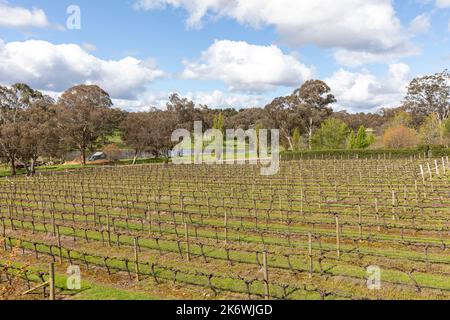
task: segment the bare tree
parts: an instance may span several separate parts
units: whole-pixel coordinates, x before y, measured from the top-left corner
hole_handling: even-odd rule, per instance
[[[122,124],[122,138],[125,143],[133,148],[135,152],[133,162],[135,165],[138,154],[145,151],[151,152],[154,155],[168,158],[173,145],[171,141],[171,134],[177,127],[177,120],[178,118],[175,112],[167,111],[163,111],[153,108],[148,112],[134,113],[130,113],[126,118]]]
[[[58,101],[57,109],[58,123],[66,144],[70,147],[77,148],[81,153],[82,164],[86,165],[86,151],[93,148],[101,138],[109,134],[113,131],[113,127],[111,119],[111,110],[112,102],[108,93],[96,85],[80,85],[71,88],[64,92]]]

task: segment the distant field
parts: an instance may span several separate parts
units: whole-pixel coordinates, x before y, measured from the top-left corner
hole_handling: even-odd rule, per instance
[[[278,175],[270,177],[260,176],[258,166],[182,165],[151,165],[98,168],[89,168],[26,179],[0,180],[1,224],[5,231],[0,247],[2,258],[31,272],[44,271],[49,261],[61,262],[57,269],[59,299],[217,299],[221,298],[240,299],[450,299],[450,293],[450,173],[450,164],[444,159],[423,160],[403,159],[353,160],[311,160],[284,162]],[[81,291],[65,290],[65,270],[69,264],[81,266],[83,286]],[[367,288],[368,266],[377,267],[381,272],[381,286],[378,291]],[[420,167],[425,168],[422,176]]]

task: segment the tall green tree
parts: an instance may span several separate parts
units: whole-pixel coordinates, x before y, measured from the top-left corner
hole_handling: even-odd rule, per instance
[[[347,148],[351,150],[355,149],[356,147],[356,136],[353,130],[351,130],[348,140],[347,144]]]
[[[342,121],[338,119],[334,118],[330,118],[325,121],[312,137],[312,144],[314,149],[328,149],[332,150],[345,149],[348,136],[350,131],[347,125]]]
[[[366,131],[366,128],[363,126],[361,126],[358,131],[356,138],[355,145],[355,149],[365,149],[369,147],[369,143],[368,138]]]
[[[268,125],[279,129],[285,146],[291,150],[294,149],[292,138],[296,128],[300,128],[300,131],[305,133],[308,138],[308,143],[311,149],[311,141],[314,130],[320,126],[325,119],[329,118],[333,111],[330,106],[337,101],[335,97],[331,92],[331,88],[324,82],[319,80],[308,80],[300,88],[295,90],[290,96],[280,97],[273,100],[270,104],[265,107],[269,121]]]

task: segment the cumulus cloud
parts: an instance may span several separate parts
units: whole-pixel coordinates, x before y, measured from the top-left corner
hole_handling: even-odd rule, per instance
[[[45,13],[42,9],[34,8],[30,10],[22,7],[14,6],[9,5],[6,1],[0,1],[0,27],[9,27],[13,28],[18,27],[33,27],[42,28],[49,27],[50,24]]]
[[[264,91],[273,89],[279,86],[298,86],[303,82],[313,76],[313,70],[303,64],[295,57],[291,55],[284,54],[281,49],[274,45],[266,46],[251,45],[243,41],[238,42],[226,40],[216,41],[207,50],[202,53],[200,58],[196,61],[184,61],[185,69],[181,76],[186,79],[216,79],[221,80],[226,83],[231,91]]]
[[[206,105],[211,108],[237,108],[237,109],[253,107],[264,107],[271,99],[262,95],[256,94],[244,94],[225,92],[218,90],[212,91],[205,91],[189,92],[180,96],[186,97],[197,105]],[[137,98],[132,100],[124,99],[113,99],[114,106],[124,110],[136,112],[143,111],[148,111],[150,107],[156,107],[163,110],[169,100],[170,93],[164,92],[144,91]]]
[[[134,5],[136,9],[147,10],[163,9],[168,6],[184,9],[190,14],[186,24],[190,27],[201,27],[205,17],[226,17],[234,19],[240,23],[257,28],[264,26],[271,26],[275,28],[285,42],[292,46],[299,47],[309,44],[313,44],[320,47],[342,49],[356,56],[367,54],[372,54],[371,60],[375,62],[386,62],[385,55],[399,57],[409,56],[416,53],[417,49],[410,42],[412,35],[408,29],[403,27],[395,11],[391,0],[322,0],[308,1],[274,0],[257,1],[237,0],[136,0]]]
[[[152,81],[165,75],[164,71],[159,70],[152,60],[144,61],[131,57],[126,57],[120,60],[104,60],[94,56],[75,44],[55,44],[45,41],[30,40],[22,42],[13,42],[5,43],[0,38],[0,83],[7,84],[18,82],[24,82],[37,89],[53,91],[62,91],[76,84],[84,83],[89,84],[95,83],[107,90],[115,98],[133,98]]]
[[[381,107],[396,107],[403,99],[407,91],[408,84],[411,79],[410,71],[410,67],[402,63],[389,65],[389,70],[385,75],[378,77],[365,70],[358,72],[353,72],[343,69],[338,70],[330,77],[325,80],[332,89],[337,98],[338,102],[337,108],[340,109],[344,108],[353,111],[363,111],[372,110]]]
[[[219,90],[215,90],[211,92],[198,92],[194,93],[190,92],[185,96],[198,104],[207,105],[212,108],[241,108],[258,107],[262,107],[268,103],[270,99],[262,95],[252,94],[247,94],[225,93]]]

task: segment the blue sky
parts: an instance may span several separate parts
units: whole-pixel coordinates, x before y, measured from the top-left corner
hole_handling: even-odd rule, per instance
[[[163,106],[170,92],[175,92],[212,107],[241,107],[263,106],[276,96],[288,94],[308,79],[317,78],[326,80],[339,100],[335,108],[356,111],[375,110],[382,106],[397,106],[404,95],[406,86],[413,77],[441,71],[450,65],[450,0],[296,0],[268,0],[264,1],[238,0],[163,0],[87,1],[43,0],[0,1],[0,83],[7,85],[20,81],[28,83],[37,89],[56,94],[73,85],[80,83],[96,83],[105,88],[112,96],[116,105],[127,110],[144,110],[152,105]],[[80,8],[81,29],[69,29],[67,9],[71,4]]]

